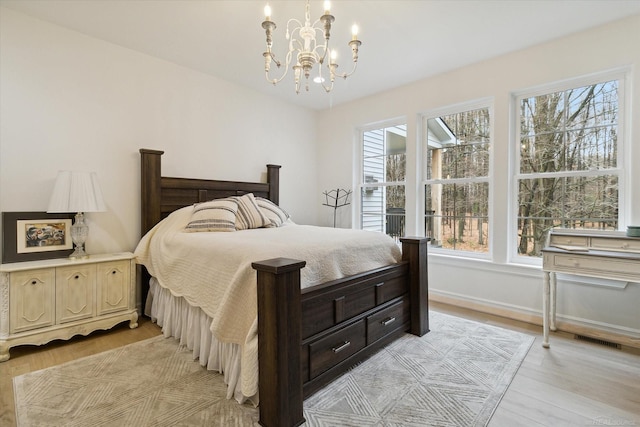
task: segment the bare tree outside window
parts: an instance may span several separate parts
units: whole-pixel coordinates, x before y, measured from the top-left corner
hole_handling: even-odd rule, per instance
[[[488,108],[480,108],[426,119],[426,129],[424,145],[425,211],[425,234],[432,238],[431,245],[446,249],[485,253],[489,251],[489,166],[491,138],[490,131],[490,117]]]
[[[540,256],[548,231],[553,227],[585,229],[616,230],[618,225],[618,183],[619,179],[617,139],[618,129],[618,80],[601,83],[530,97],[523,97],[519,102],[520,126],[520,157],[518,183],[518,243],[518,255]]]

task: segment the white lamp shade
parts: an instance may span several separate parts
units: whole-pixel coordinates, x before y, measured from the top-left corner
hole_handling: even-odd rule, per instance
[[[82,172],[60,171],[57,176],[53,192],[46,212],[53,213],[94,212],[100,212],[106,210],[100,186],[95,172]]]

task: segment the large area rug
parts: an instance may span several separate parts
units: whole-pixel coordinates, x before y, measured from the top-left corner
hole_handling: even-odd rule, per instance
[[[430,333],[420,338],[407,334],[391,345],[375,354],[305,401],[304,412],[307,426],[483,426],[487,424],[534,340],[532,336],[431,311],[430,316]],[[19,426],[252,426],[257,425],[258,412],[256,408],[226,399],[222,375],[208,371],[192,359],[191,352],[172,339],[160,336],[120,348],[14,378],[16,416]]]

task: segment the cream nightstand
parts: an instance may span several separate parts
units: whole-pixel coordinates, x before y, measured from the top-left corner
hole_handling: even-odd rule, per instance
[[[98,329],[108,329],[124,321],[129,321],[130,328],[137,328],[135,260],[131,252],[110,254],[92,255],[88,258],[74,261],[67,258],[6,264],[0,265],[0,362],[9,360],[9,348],[26,344],[41,345],[55,339],[68,339],[75,335],[86,335]]]

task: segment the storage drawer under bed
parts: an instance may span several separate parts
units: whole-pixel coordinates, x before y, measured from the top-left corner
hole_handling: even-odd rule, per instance
[[[309,381],[366,347],[388,336],[401,330],[406,330],[410,324],[410,301],[406,295],[367,312],[348,321],[344,327],[337,326],[328,334],[319,334],[318,339],[311,338],[307,343],[302,345],[302,373],[303,381]]]
[[[404,329],[409,325],[410,319],[410,314],[409,299],[406,297],[396,303],[372,315],[367,317],[367,346],[378,340],[400,329]]]
[[[363,319],[351,325],[313,343],[309,345],[309,358],[310,378],[313,378],[365,347],[366,343],[366,327],[365,320]]]

